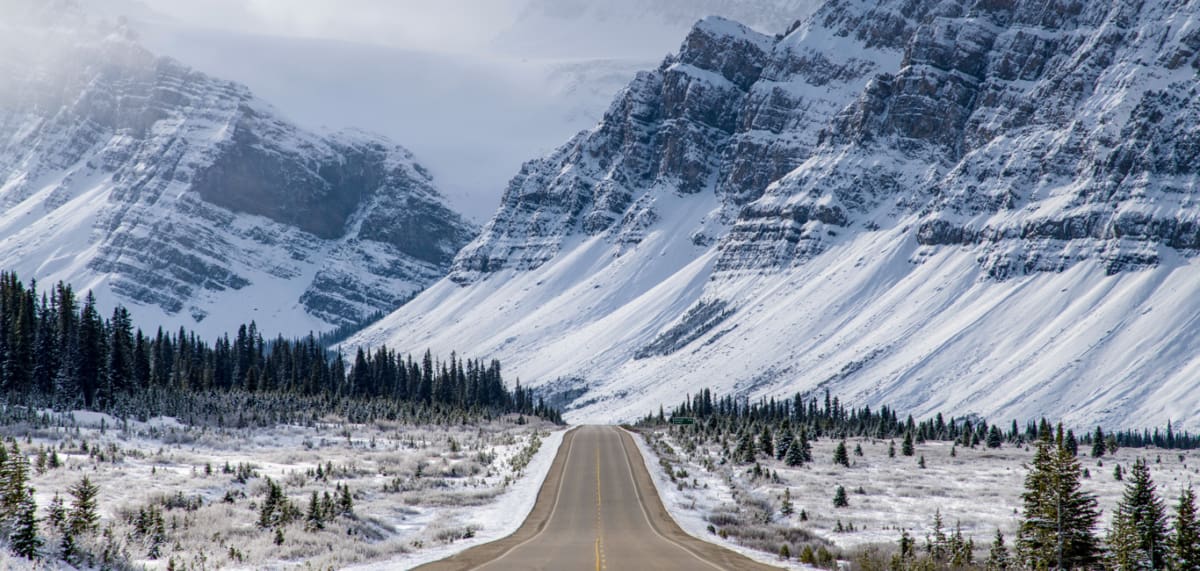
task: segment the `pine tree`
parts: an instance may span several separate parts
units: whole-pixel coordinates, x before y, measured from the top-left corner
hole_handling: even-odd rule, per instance
[[[1105,436],[1101,427],[1097,426],[1092,438],[1092,443],[1091,456],[1097,458],[1103,457],[1105,453]]]
[[[65,530],[67,519],[67,512],[62,499],[56,492],[47,508],[47,513],[46,520],[54,530],[61,532]]]
[[[790,430],[783,430],[777,440],[775,447],[775,453],[776,459],[781,460],[785,459],[794,441],[794,436]]]
[[[44,542],[39,536],[36,512],[36,508],[31,489],[22,502],[18,512],[16,526],[10,538],[10,544],[14,554],[31,560],[37,557]]]
[[[938,562],[945,562],[950,551],[949,546],[949,542],[944,530],[944,521],[939,509],[935,510],[935,514],[933,519],[931,532],[926,537],[926,541],[925,550],[933,561]]]
[[[98,527],[99,516],[97,512],[97,497],[99,490],[97,486],[92,483],[88,477],[84,476],[80,482],[70,488],[69,492],[72,497],[72,507],[68,517],[68,528],[67,535],[83,535],[93,531]]]
[[[913,456],[915,452],[913,441],[913,436],[911,431],[906,431],[904,439],[902,443],[901,452],[904,456]]]
[[[1021,564],[1031,568],[1071,568],[1086,567],[1095,563],[1100,552],[1098,542],[1092,531],[1099,517],[1095,496],[1080,490],[1081,469],[1077,460],[1064,447],[1060,425],[1057,439],[1052,440],[1049,428],[1039,430],[1040,439],[1030,471],[1025,480],[1025,491],[1022,495],[1024,508],[1017,541],[1017,549]]]
[[[835,491],[833,502],[834,507],[837,508],[848,507],[849,504],[846,492],[843,486],[838,485]]]
[[[802,427],[800,431],[798,441],[803,462],[811,462],[813,459],[811,445],[808,438],[807,429]]]
[[[338,508],[341,515],[349,516],[353,516],[353,500],[348,484],[341,487],[341,495],[338,501]]]
[[[1197,520],[1195,498],[1193,488],[1189,485],[1181,492],[1178,502],[1172,534],[1169,541],[1171,557],[1175,569],[1179,571],[1200,571],[1200,524]]]
[[[849,467],[849,459],[846,446],[844,440],[839,442],[835,450],[834,457],[834,463],[847,467]]]
[[[0,520],[7,524],[11,524],[19,517],[28,496],[28,461],[21,452],[16,442],[14,440],[0,465]]]
[[[989,551],[989,556],[985,566],[992,570],[1004,570],[1008,568],[1009,564],[1009,553],[1002,532],[997,527],[995,538]]]
[[[804,461],[802,446],[799,443],[794,441],[792,445],[788,449],[784,461],[787,466],[796,466],[801,465]]]
[[[758,446],[762,453],[770,457],[774,456],[774,452],[773,437],[768,426],[764,426],[759,438],[759,444]]]
[[[993,449],[1002,447],[1003,436],[1000,430],[996,425],[992,425],[988,431],[986,441],[986,446]]]
[[[791,516],[794,512],[794,507],[792,502],[789,488],[785,488],[781,504],[781,514],[786,517]]]
[[[1167,547],[1167,519],[1164,503],[1158,496],[1148,467],[1143,460],[1137,460],[1130,471],[1130,478],[1121,501],[1114,515],[1113,526],[1109,534],[1110,562],[1114,568],[1125,570],[1140,569],[1158,569],[1164,566]]]
[[[314,490],[311,495],[310,501],[306,515],[306,527],[311,531],[316,531],[324,529],[324,522],[317,491]]]
[[[737,447],[734,452],[735,460],[741,463],[749,463],[754,462],[755,450],[752,437],[750,431],[748,429],[741,431]]]

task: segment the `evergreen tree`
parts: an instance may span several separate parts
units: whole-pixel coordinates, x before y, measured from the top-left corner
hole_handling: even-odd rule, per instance
[[[985,566],[991,570],[1006,570],[1009,566],[1009,553],[1002,532],[997,527],[995,538],[989,551],[989,556]]]
[[[834,458],[834,463],[847,467],[849,467],[849,459],[846,446],[844,441],[840,441],[835,449]]]
[[[986,441],[986,446],[993,449],[1002,447],[1003,437],[1000,429],[996,425],[992,425],[988,431]]]
[[[780,433],[775,446],[775,451],[776,459],[783,460],[787,457],[789,451],[794,441],[794,436],[790,430],[785,430]]]
[[[798,443],[800,450],[802,462],[811,462],[813,459],[811,445],[808,436],[807,429],[802,427],[799,434]]]
[[[781,514],[786,517],[791,516],[794,512],[794,507],[792,502],[789,488],[785,488],[781,503]]]
[[[755,451],[752,437],[749,430],[743,430],[739,437],[738,444],[734,452],[735,461],[742,463],[749,463],[754,461]]]
[[[338,508],[341,515],[348,516],[353,516],[353,499],[348,484],[341,487],[341,494],[338,500]]]
[[[37,557],[44,542],[39,536],[35,504],[31,489],[22,502],[18,512],[17,522],[14,530],[10,537],[10,544],[14,554],[31,560]]]
[[[784,461],[787,466],[796,466],[801,465],[804,461],[802,446],[799,445],[799,442],[794,442],[788,449]]]
[[[833,500],[833,504],[835,508],[848,507],[849,504],[846,492],[843,486],[839,485],[836,488]]]
[[[1200,571],[1200,524],[1197,520],[1195,498],[1192,486],[1188,485],[1183,489],[1178,500],[1172,534],[1169,540],[1171,559],[1175,570],[1182,571]]]
[[[1110,562],[1114,568],[1125,570],[1142,569],[1159,569],[1164,566],[1168,547],[1166,510],[1162,500],[1158,496],[1148,466],[1141,459],[1133,464],[1123,497],[1116,510],[1109,536]]]
[[[1094,495],[1082,491],[1080,484],[1081,470],[1077,459],[1069,454],[1064,445],[1060,426],[1057,439],[1052,440],[1049,427],[1039,431],[1041,437],[1030,471],[1025,480],[1025,491],[1022,495],[1024,507],[1017,543],[1017,550],[1022,565],[1032,568],[1075,568],[1093,565],[1101,552],[1093,530],[1100,515]]]
[[[85,475],[80,482],[70,488],[69,492],[72,497],[72,507],[68,517],[68,528],[67,535],[84,535],[93,531],[98,527],[99,516],[97,510],[97,496],[100,489]]]
[[[1091,456],[1097,458],[1104,457],[1106,445],[1104,432],[1098,425],[1092,437],[1092,443]]]
[[[0,463],[0,519],[7,524],[14,522],[20,515],[28,496],[28,462],[15,441],[10,444],[10,448]]]
[[[54,530],[61,532],[65,531],[67,520],[67,512],[62,499],[56,492],[47,508],[47,513],[46,520]]]
[[[905,434],[901,449],[901,453],[905,456],[912,457],[915,453],[913,439],[912,431],[907,431]]]
[[[763,453],[769,457],[774,456],[773,437],[768,426],[764,426],[762,431],[760,434],[758,447]]]
[[[320,502],[317,491],[314,490],[311,495],[306,517],[306,527],[311,531],[315,531],[324,529],[324,516],[321,509]]]

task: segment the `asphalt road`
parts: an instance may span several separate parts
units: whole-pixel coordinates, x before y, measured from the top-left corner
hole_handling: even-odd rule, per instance
[[[665,510],[631,435],[618,428],[607,426],[583,426],[567,434],[528,518],[513,535],[418,568],[425,571],[476,569],[490,571],[513,570],[761,570],[774,569],[716,545],[695,538],[683,532]]]

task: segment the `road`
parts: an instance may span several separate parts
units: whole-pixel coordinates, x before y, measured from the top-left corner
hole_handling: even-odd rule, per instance
[[[417,568],[423,571],[475,570],[486,571],[519,570],[754,570],[775,569],[717,545],[696,539],[682,531],[666,511],[630,433],[612,426],[582,426],[567,434],[528,518],[515,533],[506,538],[466,550],[455,556]]]

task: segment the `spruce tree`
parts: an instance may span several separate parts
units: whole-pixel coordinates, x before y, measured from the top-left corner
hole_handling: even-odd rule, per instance
[[[835,450],[833,461],[837,464],[841,465],[845,467],[849,467],[849,458],[846,446],[844,440],[839,442]]]
[[[14,554],[31,560],[37,557],[44,542],[39,536],[36,512],[37,508],[30,489],[19,509],[15,528],[10,536],[10,544]]]
[[[324,523],[323,516],[317,491],[314,490],[311,495],[306,517],[306,527],[311,531],[316,531],[324,529]]]
[[[794,436],[790,430],[783,430],[777,439],[775,446],[775,455],[777,460],[784,460],[787,456],[790,449],[794,441]]]
[[[802,448],[798,442],[794,442],[788,449],[784,459],[785,464],[789,466],[797,466],[802,464],[804,460]]]
[[[1095,496],[1081,490],[1080,483],[1081,469],[1077,460],[1065,448],[1060,427],[1057,438],[1052,440],[1049,428],[1039,431],[1040,439],[1030,471],[1025,480],[1025,490],[1022,495],[1024,507],[1017,542],[1017,550],[1021,565],[1032,568],[1074,568],[1092,566],[1101,552],[1093,530],[1099,517]]]
[[[19,517],[28,496],[28,461],[21,452],[16,442],[13,441],[0,466],[0,521],[10,525]]]
[[[67,519],[67,512],[62,499],[60,495],[56,492],[47,508],[47,513],[46,520],[54,530],[61,532],[65,530]]]
[[[989,448],[999,448],[1002,446],[1003,436],[1000,430],[996,425],[992,425],[988,431],[986,441],[986,446]]]
[[[735,460],[741,463],[749,463],[754,461],[755,454],[755,450],[752,437],[748,429],[741,431],[737,447],[734,452]]]
[[[98,525],[99,517],[97,510],[97,497],[99,490],[97,486],[92,483],[88,477],[84,476],[80,482],[70,488],[69,492],[72,497],[72,507],[68,517],[68,528],[67,535],[82,535],[94,531]]]
[[[338,500],[338,508],[341,515],[349,516],[353,516],[353,500],[348,484],[342,486],[341,495]]]
[[[807,429],[802,427],[799,434],[798,442],[803,463],[813,461],[811,445],[808,438]]]
[[[906,431],[904,439],[902,443],[901,452],[904,456],[913,456],[915,452],[914,448],[912,431]]]
[[[758,447],[761,452],[769,457],[774,456],[774,452],[773,437],[768,426],[764,426],[759,438],[759,443]]]
[[[1134,462],[1122,500],[1114,515],[1113,526],[1109,535],[1110,563],[1114,568],[1126,570],[1137,569],[1159,569],[1164,566],[1168,547],[1166,510],[1162,500],[1158,496],[1148,467],[1142,459]]]
[[[1178,501],[1172,533],[1169,541],[1171,557],[1174,568],[1179,571],[1200,571],[1200,524],[1197,520],[1195,498],[1192,486],[1188,485],[1181,493]]]
[[[789,488],[785,488],[781,503],[781,514],[786,517],[791,516],[794,512],[794,507],[792,502]]]
[[[990,549],[986,567],[992,570],[1004,570],[1008,568],[1009,564],[1009,553],[1001,530],[997,528],[995,537]]]
[[[1097,426],[1092,438],[1091,456],[1097,458],[1103,457],[1105,453],[1105,436],[1103,431],[1100,426]]]
[[[836,488],[833,500],[833,504],[835,508],[848,507],[849,504],[846,492],[843,486],[839,485]]]

